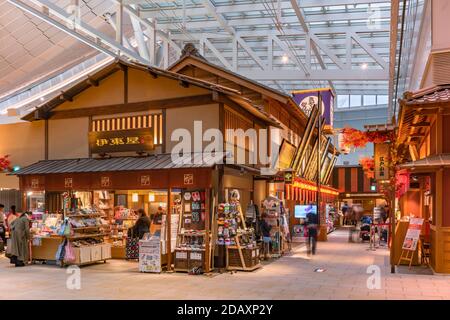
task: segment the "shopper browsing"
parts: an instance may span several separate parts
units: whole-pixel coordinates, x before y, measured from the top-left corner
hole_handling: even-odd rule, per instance
[[[140,239],[142,239],[145,233],[149,233],[150,229],[150,226],[151,222],[145,211],[143,209],[139,209],[138,212],[138,218],[134,226],[130,229],[131,231],[131,236],[129,233],[129,236],[133,237],[137,237]]]
[[[263,237],[263,251],[264,259],[268,259],[267,258],[270,252],[270,245],[272,241],[270,233],[272,227],[269,225],[267,221],[268,217],[266,213],[263,213],[262,218],[260,225],[260,229]]]
[[[163,208],[160,206],[159,206],[157,211],[153,216],[151,222],[150,233],[153,235],[160,235],[162,223],[162,219],[164,212]]]
[[[13,205],[10,207],[10,211],[7,213],[5,222],[6,224],[6,229],[9,233],[10,231],[10,227],[12,223],[18,216],[16,211],[16,207],[17,206]]]
[[[9,249],[11,256],[11,263],[17,267],[21,267],[25,266],[29,259],[29,240],[31,239],[30,230],[30,222],[32,214],[31,212],[26,212],[21,214],[18,218],[11,222],[10,226],[11,238],[11,248]]]

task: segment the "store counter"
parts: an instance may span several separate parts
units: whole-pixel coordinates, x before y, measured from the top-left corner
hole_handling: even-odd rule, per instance
[[[42,237],[40,245],[31,245],[31,256],[33,260],[56,260],[55,257],[58,247],[63,239],[61,236],[53,235],[55,236],[50,236]]]

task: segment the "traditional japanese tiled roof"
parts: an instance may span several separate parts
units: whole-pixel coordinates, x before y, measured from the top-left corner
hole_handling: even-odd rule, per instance
[[[450,102],[450,84],[445,85],[441,85],[435,86],[418,91],[414,92],[405,92],[403,99],[400,100],[401,103],[407,105],[418,105],[422,104],[443,103]]]
[[[171,153],[146,156],[142,157],[116,157],[100,159],[96,158],[65,159],[61,160],[45,160],[37,162],[21,169],[13,174],[19,175],[69,173],[84,173],[122,171],[127,171],[165,169],[190,168],[211,167],[222,162],[226,157],[228,153],[222,152],[217,154],[207,153],[195,153],[186,155],[178,159],[172,159]]]

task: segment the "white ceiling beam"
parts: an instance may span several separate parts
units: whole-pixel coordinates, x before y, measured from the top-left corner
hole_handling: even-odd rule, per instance
[[[341,70],[337,69],[333,70],[316,70],[312,71],[309,77],[302,77],[297,70],[284,70],[262,71],[255,70],[247,71],[240,67],[237,72],[251,79],[260,80],[309,80],[313,81],[324,80],[328,80],[332,81],[337,80],[383,80],[387,81],[389,78],[389,74],[384,70],[366,70],[369,72],[363,72],[360,70]]]
[[[267,11],[263,3],[243,4],[236,3],[232,5],[224,5],[216,6],[216,12],[220,14],[235,13],[245,13],[251,11]],[[159,8],[149,9],[141,9],[143,16],[150,18],[158,17],[161,10],[163,10],[167,13],[179,16],[182,16],[182,7],[174,7],[162,9]],[[307,8],[327,6],[333,6],[349,4],[349,0],[330,1],[302,0],[301,5],[302,8]],[[196,6],[191,6],[186,9],[186,14],[193,16],[204,15],[208,12],[204,8]],[[379,5],[389,3],[389,1],[383,0],[354,0],[351,4],[366,4],[370,2],[373,5]],[[124,4],[132,4],[137,2],[141,4],[147,4],[146,0],[124,0]],[[281,1],[281,9],[292,9],[290,1]]]
[[[82,22],[75,22],[77,32],[71,29],[70,29],[64,24],[58,21],[46,14],[38,10],[19,0],[7,0],[12,4],[21,9],[46,22],[84,43],[94,48],[111,56],[115,56],[116,57],[122,54],[133,60],[143,63],[149,63],[135,52],[121,45],[114,40],[101,33]],[[32,3],[42,8],[44,6],[51,10],[49,11],[63,21],[74,24],[74,21],[66,11],[47,1],[43,0],[41,1],[33,0]],[[80,34],[79,31],[82,31],[84,34]],[[88,37],[85,34],[90,35]]]
[[[353,39],[373,58],[383,69],[387,69],[388,68],[388,64],[376,51],[355,33],[351,32],[350,34]]]
[[[343,13],[314,15],[306,16],[305,19],[306,23],[329,22],[356,20],[367,20],[371,17],[371,13],[365,12],[363,13]],[[248,18],[232,19],[228,20],[224,18],[228,27],[234,27],[273,24],[273,17],[256,17],[254,18]],[[208,20],[200,21],[196,19],[195,21],[186,21],[186,29],[199,28],[212,28],[221,26],[220,21]],[[166,28],[177,28],[176,23],[182,23],[182,16],[180,15],[169,20],[165,17],[157,18],[159,17],[154,18],[157,22],[158,26]],[[285,16],[281,18],[280,24],[295,24],[299,22],[296,16]],[[380,19],[390,19],[390,13],[383,11],[380,14]],[[140,17],[145,19],[150,18],[144,12],[140,12]]]
[[[230,70],[233,69],[232,65],[228,62],[229,61],[222,56],[222,55],[206,37],[202,42],[206,45],[206,47],[210,49],[214,55],[214,56],[218,58],[223,65]]]

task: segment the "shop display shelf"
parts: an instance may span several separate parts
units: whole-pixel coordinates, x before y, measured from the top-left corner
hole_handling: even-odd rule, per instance
[[[107,236],[107,234],[103,233],[99,233],[97,234],[88,234],[78,235],[68,236],[67,238],[71,240],[81,239],[92,238]]]
[[[105,218],[107,217],[102,214],[98,213],[94,214],[95,213],[91,214],[79,214],[69,215],[65,215],[65,217],[70,218],[87,218],[98,217]]]
[[[102,227],[100,226],[87,226],[85,227],[72,227],[72,230],[85,230],[98,229]]]

